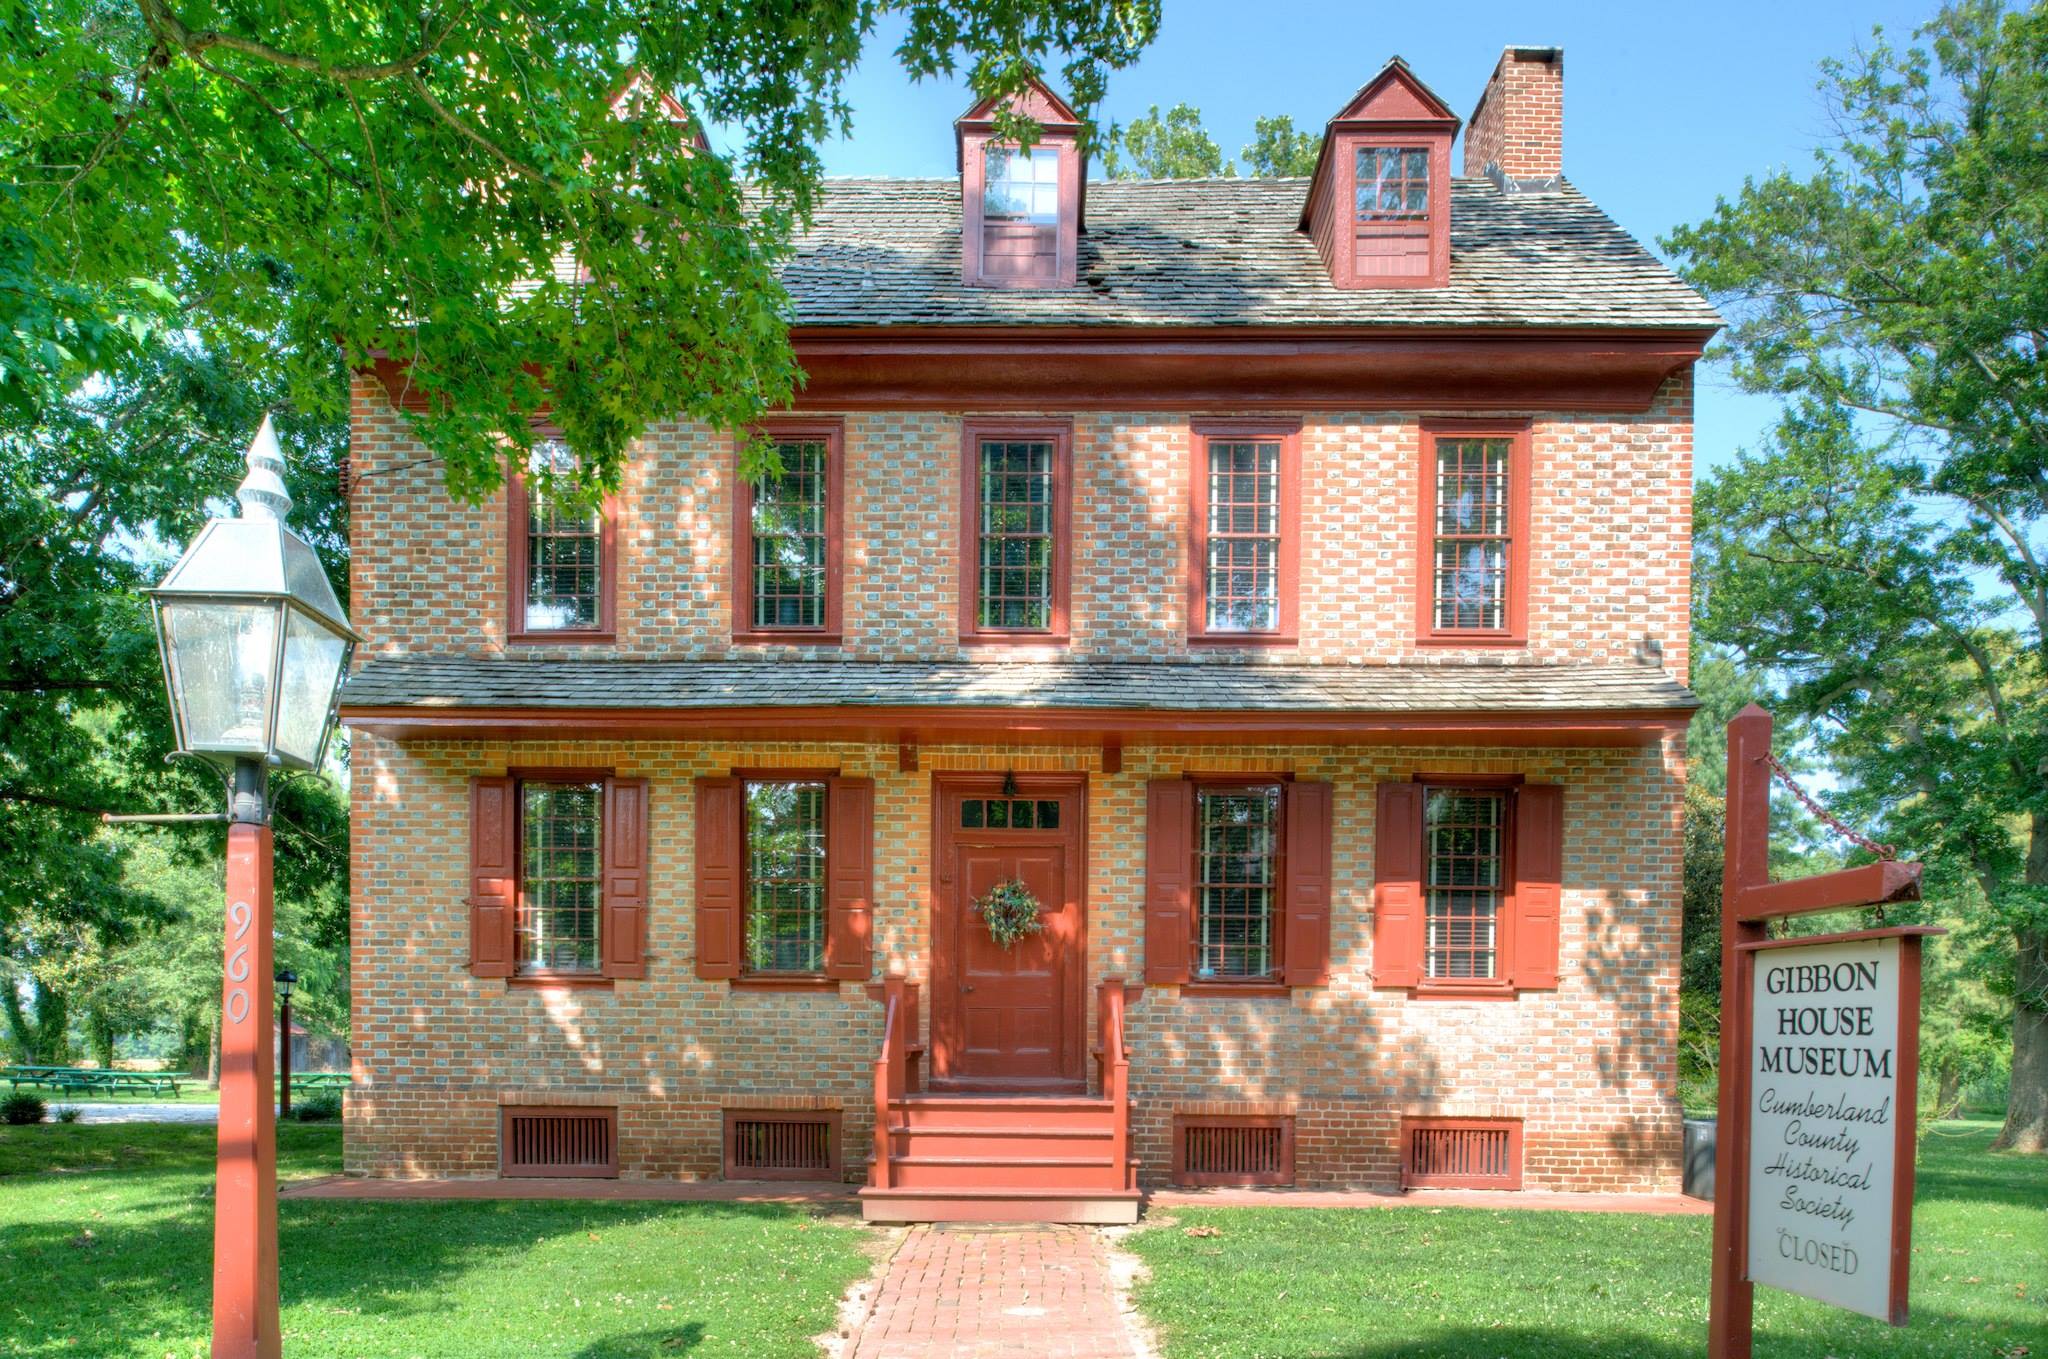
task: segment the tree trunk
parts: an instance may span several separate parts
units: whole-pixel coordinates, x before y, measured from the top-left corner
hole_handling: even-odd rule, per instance
[[[1937,1073],[1937,1088],[1933,1115],[1938,1119],[1950,1119],[1958,1116],[1962,1085],[1960,1071],[1953,1061],[1944,1061]]]
[[[220,1081],[220,1020],[217,1012],[212,1019],[209,1032],[208,1051],[207,1082],[209,1089],[218,1090]]]
[[[1993,1145],[1995,1149],[2048,1154],[2048,932],[2037,928],[2018,932],[2015,971],[2015,1003],[2010,1094],[2005,1125]],[[2024,880],[2031,886],[2048,885],[2048,814],[2036,812],[2031,819],[2030,840]]]
[[[85,1029],[93,1058],[101,1069],[112,1070],[115,1062],[115,1034],[103,1011],[94,1006],[88,1008],[85,1019]]]

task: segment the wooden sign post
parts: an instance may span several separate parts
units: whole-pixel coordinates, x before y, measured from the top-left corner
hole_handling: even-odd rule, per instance
[[[1761,1282],[1903,1325],[1906,1317],[1916,1112],[1921,941],[1937,927],[1909,926],[1780,940],[1767,939],[1767,921],[1785,916],[1919,899],[1920,864],[1885,861],[1796,880],[1771,883],[1768,870],[1771,717],[1751,704],[1729,724],[1723,909],[1722,1026],[1709,1345],[1709,1359],[1751,1359],[1754,1284]]]

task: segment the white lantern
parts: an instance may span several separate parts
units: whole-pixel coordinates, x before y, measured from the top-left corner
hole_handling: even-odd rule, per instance
[[[250,760],[305,770],[318,768],[331,730],[336,695],[356,636],[313,549],[285,525],[292,503],[282,480],[283,459],[267,415],[247,454],[248,474],[237,492],[241,518],[211,520],[156,589],[151,592],[179,751],[228,763]]]

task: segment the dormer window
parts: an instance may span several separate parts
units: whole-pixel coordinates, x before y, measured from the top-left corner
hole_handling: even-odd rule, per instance
[[[1449,279],[1449,152],[1459,121],[1396,57],[1330,122],[1302,218],[1338,287],[1443,287]]]
[[[985,101],[957,122],[962,176],[963,281],[971,286],[1020,289],[1074,285],[1082,190],[1078,119],[1063,102],[1035,82],[1013,101],[1012,109],[1037,121],[1042,135],[1028,150],[993,139],[996,100]]]

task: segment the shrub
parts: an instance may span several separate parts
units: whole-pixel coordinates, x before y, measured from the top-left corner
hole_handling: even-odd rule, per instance
[[[82,1114],[82,1110],[74,1106],[68,1106],[58,1110],[56,1117],[58,1122],[62,1124],[72,1124],[78,1122]]]
[[[305,1122],[331,1121],[342,1117],[343,1101],[340,1093],[332,1091],[322,1091],[294,1099],[289,1116],[296,1121]]]
[[[30,1092],[16,1090],[0,1101],[0,1117],[8,1125],[29,1125],[43,1122],[47,1114],[47,1106],[42,1099]]]

